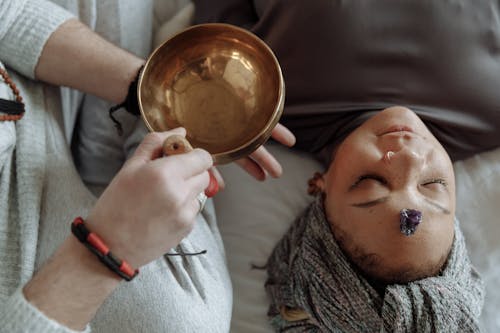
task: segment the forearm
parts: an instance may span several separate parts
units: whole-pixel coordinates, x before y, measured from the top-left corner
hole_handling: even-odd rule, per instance
[[[53,256],[24,288],[24,295],[29,302],[50,318],[74,330],[82,330],[91,320],[100,306],[118,285],[121,279],[106,267],[82,244],[74,237],[70,235]]]
[[[18,0],[14,1],[0,0],[0,60],[7,66],[15,70],[29,78],[34,78],[34,70],[44,46],[46,42],[51,35],[60,25],[75,16],[61,7],[50,1],[42,0]]]
[[[129,85],[136,75],[144,60],[108,42],[78,20],[71,19],[61,25],[50,37],[45,45],[35,70],[35,75],[37,79],[56,85],[67,86],[88,93],[92,94],[116,103],[122,102],[126,97]]]

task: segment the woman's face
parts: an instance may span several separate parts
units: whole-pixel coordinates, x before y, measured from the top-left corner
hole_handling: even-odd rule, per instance
[[[351,244],[346,250],[354,246],[362,249],[364,253],[375,256],[382,265],[384,272],[399,272],[403,270],[427,269],[431,266],[443,262],[449,251],[454,237],[455,185],[453,168],[448,154],[415,113],[404,107],[391,107],[375,115],[349,135],[338,148],[333,161],[324,177],[325,209],[329,221],[346,236]],[[422,221],[412,236],[406,236],[400,232],[400,211],[405,208],[422,211]]]

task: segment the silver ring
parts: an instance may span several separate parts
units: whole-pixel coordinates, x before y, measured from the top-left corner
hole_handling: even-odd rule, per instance
[[[202,192],[200,192],[197,196],[196,198],[199,203],[200,207],[198,213],[202,211],[204,207],[207,200],[207,196]]]

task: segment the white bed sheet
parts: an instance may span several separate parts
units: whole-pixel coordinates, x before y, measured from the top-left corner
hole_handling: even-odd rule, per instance
[[[252,269],[252,264],[263,265],[275,245],[296,217],[307,205],[311,199],[307,194],[307,181],[315,171],[322,171],[321,166],[308,155],[295,152],[276,145],[272,145],[268,147],[284,166],[284,176],[278,180],[271,180],[261,183],[252,179],[235,165],[230,165],[219,167],[227,185],[225,190],[216,196],[215,201],[219,225],[224,242],[234,290],[234,308],[231,332],[242,333],[272,332],[266,317],[268,301],[264,288],[266,274],[264,270]],[[455,164],[457,183],[457,214],[465,234],[472,261],[482,274],[486,284],[486,299],[481,321],[484,332],[500,332],[500,319],[497,314],[500,307],[500,246],[498,240],[500,232],[500,150],[498,149]]]

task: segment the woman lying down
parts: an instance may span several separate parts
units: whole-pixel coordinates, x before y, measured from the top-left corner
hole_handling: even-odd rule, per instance
[[[374,115],[349,134],[335,149],[329,168],[324,174],[317,174],[309,183],[309,192],[317,197],[278,244],[268,262],[268,277],[266,287],[272,301],[269,313],[273,325],[278,331],[297,332],[477,332],[484,295],[482,281],[470,263],[458,222],[455,218],[455,181],[451,160],[444,148],[415,113],[404,107],[390,107]]]

